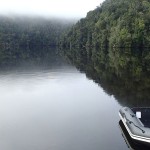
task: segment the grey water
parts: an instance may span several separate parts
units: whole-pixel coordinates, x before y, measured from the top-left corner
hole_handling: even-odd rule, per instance
[[[103,87],[96,83],[90,78],[88,78],[84,72],[80,72],[76,67],[70,64],[59,56],[48,64],[44,63],[43,64],[37,63],[27,65],[22,64],[19,66],[1,69],[0,74],[0,149],[5,150],[127,150],[128,148],[122,136],[119,126],[119,120],[118,112],[122,105],[118,101],[113,94],[111,95],[106,92]]]

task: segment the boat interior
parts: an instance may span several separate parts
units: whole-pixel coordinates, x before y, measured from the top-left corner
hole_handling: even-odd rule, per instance
[[[150,108],[132,108],[132,110],[135,114],[140,113],[140,118],[139,118],[142,123],[143,123],[144,127],[146,127],[150,128]]]

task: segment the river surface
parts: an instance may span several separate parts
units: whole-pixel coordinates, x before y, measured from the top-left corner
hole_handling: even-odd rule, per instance
[[[121,134],[119,126],[119,120],[118,111],[122,106],[115,97],[114,95],[107,94],[103,88],[91,79],[87,78],[86,74],[77,70],[76,67],[69,64],[57,56],[57,58],[47,64],[43,63],[42,65],[38,63],[33,65],[22,65],[11,68],[1,70],[0,73],[0,149],[3,150],[127,150],[128,148]]]

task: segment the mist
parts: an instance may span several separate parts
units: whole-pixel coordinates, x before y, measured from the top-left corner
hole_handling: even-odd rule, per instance
[[[36,16],[48,18],[69,18],[76,19],[81,18],[86,16],[87,12],[94,9],[98,6],[104,1],[102,0],[88,0],[90,1],[82,0],[71,1],[69,0],[37,0],[20,0],[6,0],[4,1],[0,0],[0,14],[3,15],[9,16],[10,15],[15,15],[32,16]]]

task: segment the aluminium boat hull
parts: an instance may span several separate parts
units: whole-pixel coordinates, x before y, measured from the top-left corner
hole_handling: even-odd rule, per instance
[[[144,126],[144,125],[136,115],[135,112],[133,112],[130,108],[126,107],[123,108],[119,110],[119,115],[127,131],[131,138],[132,139],[140,143],[147,144],[145,145],[150,145],[150,128]]]
[[[121,119],[119,122],[119,126],[121,133],[122,136],[127,146],[130,150],[150,150],[150,147],[145,144],[144,144],[132,139],[130,136],[123,123]]]

